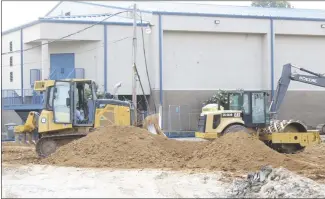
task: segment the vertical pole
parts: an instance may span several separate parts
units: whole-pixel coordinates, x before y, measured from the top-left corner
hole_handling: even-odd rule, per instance
[[[132,56],[133,54],[133,58],[132,75],[133,73],[132,82],[132,99],[134,110],[134,126],[137,126],[137,102],[136,85],[137,81],[136,77],[136,59],[137,41],[137,36],[136,31],[137,26],[136,19],[136,4],[134,4],[133,15],[134,20],[133,23],[133,51]]]
[[[21,49],[20,54],[21,74],[21,94],[22,104],[24,104],[24,91],[23,93],[24,87],[23,88],[24,83],[24,69],[23,67],[24,63],[23,65],[24,60],[23,55],[23,29],[21,29],[20,32],[20,51]]]

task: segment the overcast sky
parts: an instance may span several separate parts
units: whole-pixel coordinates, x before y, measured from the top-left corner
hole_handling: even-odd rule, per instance
[[[4,31],[21,25],[38,19],[40,17],[45,16],[47,12],[51,10],[59,1],[2,1],[2,31]],[[289,1],[295,8],[314,9],[323,9],[325,12],[325,1]],[[252,3],[249,1],[212,1],[203,3],[210,3],[224,5],[233,5],[248,6]]]

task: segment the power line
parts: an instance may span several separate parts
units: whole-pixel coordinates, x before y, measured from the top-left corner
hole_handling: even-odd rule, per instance
[[[147,63],[146,54],[144,39],[143,27],[141,26],[142,40],[142,44],[144,56],[145,65],[147,77],[150,90],[151,92],[152,90],[151,84],[149,76]],[[152,99],[154,106],[155,114],[157,110],[156,111],[156,106],[155,102],[154,95],[152,95]],[[141,23],[142,25],[142,13],[140,10],[140,17]]]
[[[104,46],[103,42],[99,47],[94,48],[78,52],[74,53],[75,54],[83,54],[83,53],[91,51],[97,49],[104,47]],[[112,44],[117,43],[121,41],[125,40],[129,38],[131,38],[131,36],[127,36],[129,37],[120,38],[122,39],[114,40],[106,43],[108,44]],[[47,60],[43,60],[45,61],[39,61],[31,62],[23,63],[23,65],[27,65],[37,63],[45,63],[49,61]],[[8,67],[19,66],[22,64],[16,64],[12,65],[2,65],[2,67]]]
[[[38,47],[52,43],[63,40],[64,39],[79,33],[91,28],[95,26],[96,25],[97,25],[110,18],[119,14],[127,12],[131,12],[126,10],[126,11],[117,12],[117,13],[109,15],[109,16],[98,22],[89,26],[78,31],[65,36],[55,40],[38,45],[33,47],[22,50],[18,50],[4,53],[1,54],[4,55],[20,52],[24,52]]]

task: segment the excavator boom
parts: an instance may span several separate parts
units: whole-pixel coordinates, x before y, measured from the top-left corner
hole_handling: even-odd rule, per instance
[[[312,85],[325,88],[325,77],[323,74],[317,73],[314,72],[306,69],[297,67],[292,65],[293,64],[288,63],[283,66],[282,74],[278,82],[277,89],[274,96],[273,97],[270,107],[270,113],[272,114],[273,118],[275,118],[278,111],[279,110],[282,103],[286,94],[291,81],[295,81]],[[295,68],[306,73],[310,74],[311,75],[293,74],[292,72],[292,68]],[[317,128],[321,134],[325,134],[325,124],[321,124],[317,126]]]
[[[296,67],[289,63],[283,66],[282,74],[278,82],[277,89],[275,94],[273,97],[270,108],[270,112],[273,113],[277,113],[280,108],[289,86],[291,80],[313,85],[316,86],[325,88],[325,76],[319,73],[316,73],[306,69]],[[292,68],[295,68],[307,73],[312,74],[310,75],[292,74]]]

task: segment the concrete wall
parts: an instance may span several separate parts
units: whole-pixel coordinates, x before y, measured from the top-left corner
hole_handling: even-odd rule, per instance
[[[24,63],[23,68],[23,75],[24,73],[23,83],[24,89],[32,89],[30,79],[30,70],[33,69],[37,69],[41,70],[42,66],[42,62],[41,51],[40,42],[36,42],[38,43],[34,43],[24,44],[24,49],[31,49],[24,52],[24,56],[23,63]],[[44,60],[48,62],[50,60]]]
[[[10,33],[11,34],[2,35],[2,53],[6,53],[9,52],[9,44],[11,40],[13,48],[12,51],[17,51],[18,49],[18,52],[9,53],[9,54],[2,55],[2,79],[1,77],[2,85],[2,89],[20,89],[21,87],[21,68],[20,64],[21,62],[20,51],[19,53],[20,47],[20,40],[21,35],[20,31],[21,30]],[[10,82],[10,72],[13,72],[13,82]],[[13,58],[13,66],[10,66],[10,59],[11,55]]]
[[[262,89],[264,81],[262,68],[264,67],[262,63],[263,45],[263,35],[255,34],[213,33],[201,32],[175,32],[170,31],[164,32],[163,69],[163,90],[211,90],[219,88],[228,89],[244,88],[247,89]]]
[[[132,56],[132,40],[133,30],[132,26],[107,26],[107,63],[108,91],[112,92],[115,84],[121,81],[122,85],[118,92],[122,95],[132,95],[132,65],[133,61]],[[150,92],[145,66],[145,62],[143,48],[141,29],[138,27],[137,34],[137,66],[141,81],[144,88],[145,94],[150,94]],[[149,35],[144,32],[144,36],[146,55],[149,61],[151,54],[151,48],[148,42]],[[137,84],[137,93],[142,96],[142,91],[139,82]],[[148,60],[148,70],[149,74],[153,74],[152,67]]]

